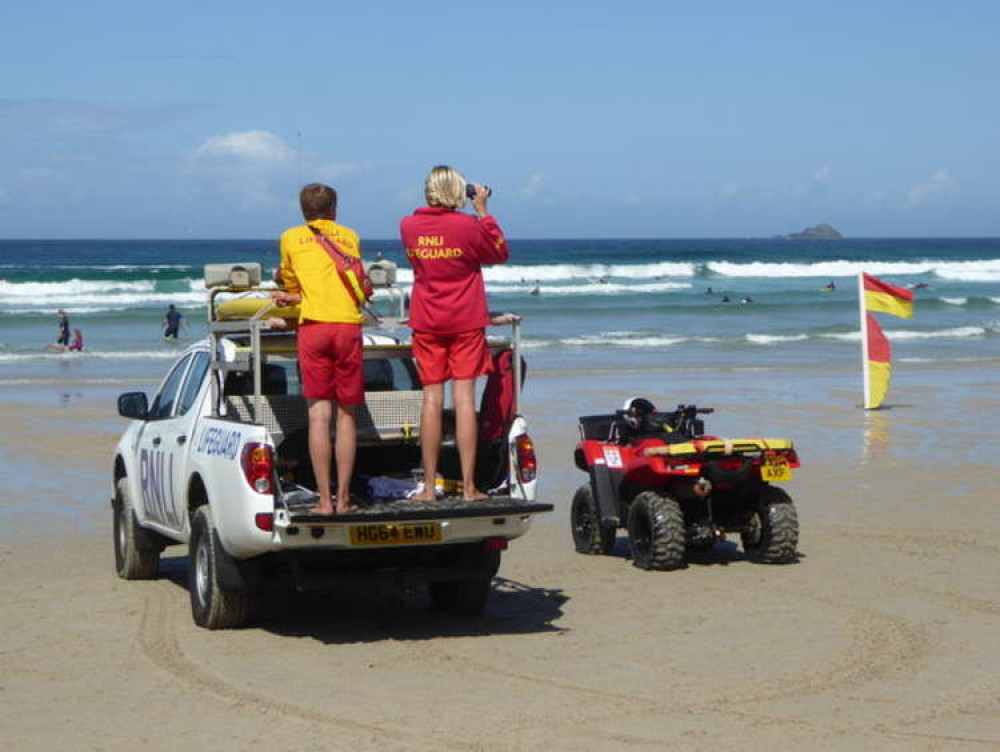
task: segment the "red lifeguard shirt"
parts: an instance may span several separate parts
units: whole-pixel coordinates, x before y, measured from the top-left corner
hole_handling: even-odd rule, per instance
[[[471,215],[440,207],[423,207],[401,220],[400,227],[402,241],[407,258],[414,272],[414,283],[411,302],[410,325],[415,331],[448,334],[483,328],[489,324],[489,315],[481,266],[504,263],[509,255],[507,244],[500,227],[491,215],[480,219]]]

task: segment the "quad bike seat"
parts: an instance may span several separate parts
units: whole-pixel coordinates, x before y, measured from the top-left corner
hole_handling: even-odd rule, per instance
[[[617,410],[615,418],[618,443],[625,444],[632,441],[646,439],[658,439],[667,444],[683,443],[689,441],[690,437],[674,429],[671,423],[674,417],[672,413],[652,412],[641,416],[639,420],[630,419],[625,410]]]

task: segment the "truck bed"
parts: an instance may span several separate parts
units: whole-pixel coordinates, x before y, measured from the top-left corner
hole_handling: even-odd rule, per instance
[[[288,504],[291,524],[365,523],[465,518],[476,517],[501,517],[515,515],[530,515],[553,511],[553,505],[526,501],[508,496],[494,496],[480,501],[467,501],[458,496],[447,496],[434,501],[394,500],[365,502],[357,511],[343,514],[327,515],[310,514],[310,510],[316,502],[310,500],[295,501]]]

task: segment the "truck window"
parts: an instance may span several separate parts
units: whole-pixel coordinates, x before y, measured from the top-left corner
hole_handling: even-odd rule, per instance
[[[284,366],[276,363],[264,363],[262,367],[262,394],[267,395],[282,395],[290,393],[288,387],[288,375]],[[227,374],[224,384],[224,395],[229,396],[245,396],[254,394],[253,372],[249,371],[232,371]]]
[[[415,367],[410,359],[403,359],[394,358],[381,360],[365,360],[364,365],[365,392],[388,391],[399,391],[420,390],[420,386],[416,374]]]
[[[154,419],[161,419],[171,417],[183,376],[191,359],[191,354],[179,361],[170,373],[154,400],[149,412],[149,418]]]
[[[195,352],[188,374],[181,392],[177,415],[183,415],[188,412],[198,395],[206,373],[210,364],[209,354],[205,352]]]

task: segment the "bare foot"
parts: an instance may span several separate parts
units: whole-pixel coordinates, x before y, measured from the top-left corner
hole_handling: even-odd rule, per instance
[[[309,514],[316,515],[328,516],[334,514],[334,508],[331,502],[325,505],[321,503],[309,510]]]
[[[435,491],[423,490],[416,494],[411,497],[411,500],[418,501],[435,501],[437,497]]]
[[[355,512],[359,511],[360,507],[352,503],[349,501],[338,501],[335,512],[337,514],[342,514]]]
[[[471,488],[468,492],[463,494],[463,500],[468,501],[474,501],[483,500],[489,498],[489,496],[475,488]]]

